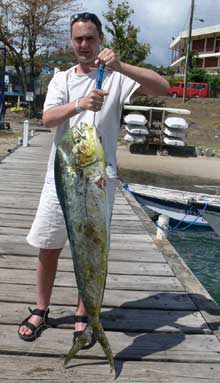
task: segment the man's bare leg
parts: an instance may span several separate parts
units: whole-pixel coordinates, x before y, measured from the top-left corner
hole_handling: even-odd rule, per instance
[[[87,315],[86,310],[84,306],[83,302],[79,296],[78,298],[77,309],[75,313],[76,316],[85,316]],[[75,325],[75,331],[83,331],[85,328],[87,324],[80,322],[76,322]]]
[[[47,310],[49,305],[54,281],[56,274],[58,259],[62,249],[40,249],[37,265],[36,279],[37,279],[36,283],[37,303],[36,307],[41,310]],[[28,321],[37,327],[41,324],[43,320],[40,316],[32,315]],[[25,326],[21,326],[19,333],[22,335],[29,335],[33,332]]]

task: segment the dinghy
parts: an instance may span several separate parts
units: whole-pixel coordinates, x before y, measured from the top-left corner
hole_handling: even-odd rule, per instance
[[[202,226],[211,226],[216,233],[220,236],[220,196],[212,195],[211,194],[197,193],[172,189],[157,187],[149,185],[145,185],[130,183],[127,186],[127,190],[129,190],[141,204],[159,215],[163,214],[176,221],[180,221],[187,224]]]

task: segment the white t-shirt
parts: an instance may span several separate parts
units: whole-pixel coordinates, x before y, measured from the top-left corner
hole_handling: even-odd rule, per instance
[[[95,124],[99,136],[100,136],[104,151],[106,164],[112,166],[113,172],[116,176],[116,156],[117,142],[120,126],[120,121],[122,109],[124,103],[130,103],[131,96],[141,85],[128,77],[117,72],[105,72],[103,78],[102,89],[108,90],[109,94],[105,98],[101,111],[96,113],[88,110],[80,113],[74,116],[58,127],[56,133],[48,164],[48,169],[46,177],[46,182],[53,182],[54,178],[54,160],[56,151],[56,147],[65,131],[70,128],[82,122],[89,124]],[[62,105],[86,95],[93,89],[95,89],[97,72],[95,71],[84,74],[75,73],[75,66],[66,71],[61,71],[55,74],[49,85],[44,107],[44,112],[50,108],[58,105]]]

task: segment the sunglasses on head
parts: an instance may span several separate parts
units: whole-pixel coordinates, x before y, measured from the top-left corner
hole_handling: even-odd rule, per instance
[[[72,26],[75,22],[80,21],[89,21],[93,22],[96,26],[98,30],[99,34],[102,34],[102,25],[100,21],[96,15],[92,13],[86,12],[82,12],[84,13],[77,13],[71,16],[70,22],[71,32],[72,35]]]

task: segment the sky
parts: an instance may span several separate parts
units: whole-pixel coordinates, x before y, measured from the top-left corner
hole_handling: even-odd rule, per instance
[[[168,47],[172,41],[172,37],[177,37],[181,31],[188,31],[190,15],[191,0],[127,0],[130,7],[134,12],[130,19],[134,25],[139,27],[140,31],[138,37],[138,42],[146,42],[150,44],[151,48],[151,53],[147,58],[146,62],[159,66],[168,66],[171,62],[171,51]],[[193,29],[216,25],[220,25],[220,0],[195,0],[195,6],[193,24]],[[87,11],[97,14],[105,26],[106,22],[102,14],[108,10],[107,0],[81,0]],[[114,4],[117,5],[120,1],[114,0]],[[205,22],[201,22],[197,19],[203,19]]]

